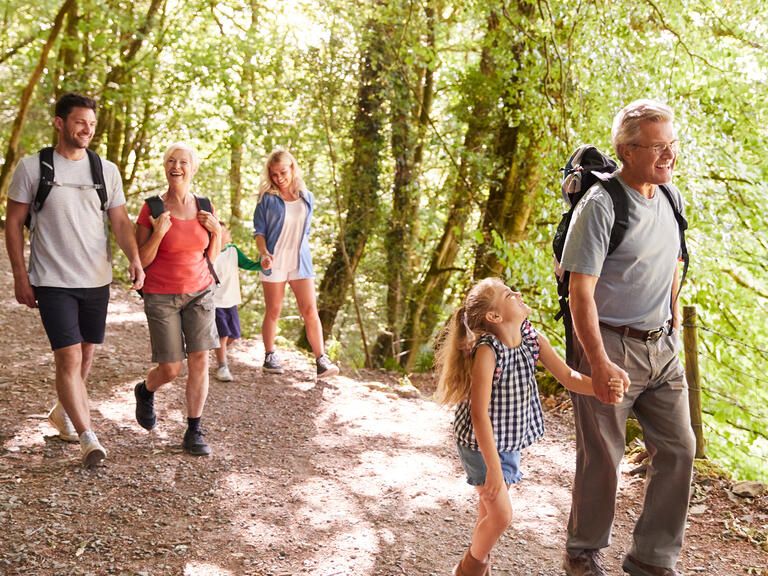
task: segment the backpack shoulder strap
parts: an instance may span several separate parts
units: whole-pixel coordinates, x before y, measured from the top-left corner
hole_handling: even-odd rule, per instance
[[[212,212],[212,205],[210,199],[206,197],[202,196],[195,195],[196,202],[197,204],[198,210],[203,210],[208,212]]]
[[[210,199],[203,196],[195,195],[198,210],[204,210],[211,213],[213,212],[212,205]],[[208,256],[207,249],[204,252],[206,260],[208,264],[209,270],[213,278],[216,285],[220,285],[220,281],[215,271],[213,264]],[[208,233],[210,244],[211,233]]]
[[[674,196],[670,188],[666,185],[661,184],[659,187],[669,202],[673,210],[675,218],[678,224],[681,233],[685,232],[688,228],[688,223],[686,219],[679,210],[675,201]]]
[[[40,174],[40,179],[38,187],[32,207],[35,212],[39,211],[42,207],[50,192],[54,184],[55,173],[54,175],[53,147],[44,147],[39,152]]]
[[[685,232],[688,228],[688,223],[686,219],[678,209],[675,199],[671,190],[667,185],[660,185],[659,187],[671,205],[678,228],[680,244],[680,250],[683,263],[683,271],[679,285],[678,295],[687,274],[689,263],[689,256],[685,240]]]
[[[145,198],[145,202],[148,206],[152,217],[155,218],[159,217],[165,210],[164,202],[159,195],[156,195]]]
[[[629,220],[627,194],[618,179],[612,176],[606,179],[601,179],[601,183],[609,195],[612,201],[614,210],[614,223],[611,232],[609,243],[608,254],[613,253],[623,239],[628,227]]]
[[[97,153],[90,149],[86,148],[86,152],[89,160],[93,182],[100,200],[100,209],[105,212],[108,199],[106,185],[103,170],[103,165],[101,159]]]

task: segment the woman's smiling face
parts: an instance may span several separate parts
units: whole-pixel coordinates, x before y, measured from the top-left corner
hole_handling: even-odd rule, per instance
[[[191,154],[187,150],[177,149],[172,152],[165,161],[165,169],[166,177],[169,183],[180,183],[189,184],[194,176],[195,170]]]
[[[280,161],[270,166],[269,171],[270,178],[274,184],[283,193],[290,192],[293,179],[293,169],[290,161]]]

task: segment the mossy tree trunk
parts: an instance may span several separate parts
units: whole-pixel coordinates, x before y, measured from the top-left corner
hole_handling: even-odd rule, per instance
[[[357,110],[351,130],[352,158],[344,173],[342,187],[345,199],[346,213],[341,220],[341,229],[335,243],[335,249],[319,286],[318,309],[324,333],[329,335],[339,311],[344,304],[348,290],[353,281],[355,271],[362,257],[369,237],[374,231],[380,220],[380,159],[384,144],[382,130],[386,64],[388,56],[385,31],[379,22],[372,20],[367,25],[366,47],[361,59],[359,70],[359,82],[356,100]]]

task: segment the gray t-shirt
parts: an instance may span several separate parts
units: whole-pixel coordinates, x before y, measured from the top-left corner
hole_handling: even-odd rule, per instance
[[[35,286],[74,288],[89,288],[107,285],[112,281],[112,265],[109,256],[105,215],[101,209],[97,191],[93,187],[93,180],[87,155],[77,161],[72,161],[54,152],[54,165],[55,183],[40,212],[32,214],[31,251],[29,265],[30,283]],[[9,189],[9,198],[18,202],[32,204],[40,180],[39,154],[23,158],[15,171]],[[125,201],[120,174],[115,164],[102,159],[103,168],[108,198],[106,209],[123,206]]]
[[[595,291],[595,300],[600,321],[615,326],[628,326],[642,330],[651,330],[664,325],[671,317],[670,302],[673,277],[680,250],[679,231],[671,205],[659,188],[652,199],[648,199],[619,179],[628,196],[628,228],[622,241],[612,254],[607,254],[614,214],[613,205],[609,195],[599,183],[593,186],[576,207],[566,239],[562,261],[563,268],[570,271],[599,277]],[[679,210],[683,212],[683,199],[675,187],[669,186]]]

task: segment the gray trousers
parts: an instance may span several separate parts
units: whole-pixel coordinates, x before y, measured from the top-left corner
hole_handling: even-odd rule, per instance
[[[573,556],[586,549],[599,549],[609,546],[614,517],[620,463],[624,453],[627,416],[633,410],[642,427],[650,461],[647,471],[643,510],[634,527],[632,548],[629,553],[639,561],[663,567],[674,567],[682,546],[689,500],[695,445],[695,439],[691,428],[687,388],[684,372],[677,355],[678,335],[665,335],[655,342],[638,340],[601,328],[604,345],[610,359],[629,373],[631,384],[621,403],[616,405],[602,404],[597,398],[572,394],[576,429],[577,458],[566,549]],[[579,349],[576,368],[587,375],[591,372],[586,356]]]

